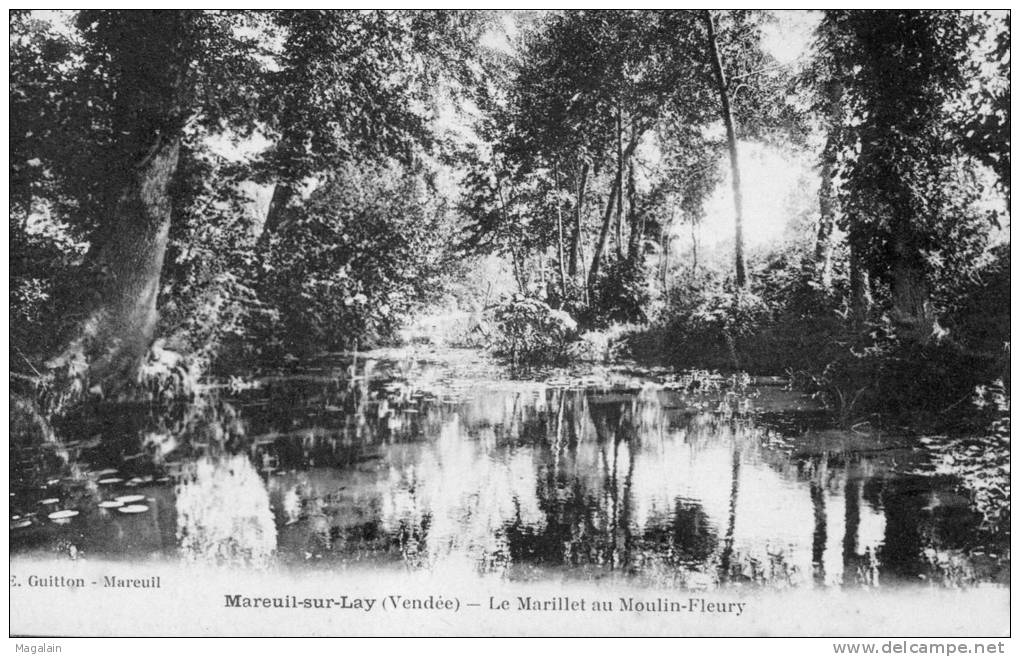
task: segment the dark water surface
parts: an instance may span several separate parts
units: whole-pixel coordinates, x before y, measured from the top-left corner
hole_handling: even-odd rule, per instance
[[[434,360],[324,358],[295,373],[217,387],[187,406],[106,405],[68,422],[57,433],[74,439],[60,444],[11,436],[11,549],[14,554],[65,553],[72,558],[191,560],[303,568],[352,568],[363,565],[496,575],[513,580],[606,577],[696,589],[735,585],[872,587],[923,581],[952,586],[1008,581],[1008,554],[980,530],[981,519],[960,479],[938,467],[924,442],[894,435],[831,429],[813,401],[769,381],[614,370],[559,375],[541,381],[509,381],[496,367],[461,356]]]

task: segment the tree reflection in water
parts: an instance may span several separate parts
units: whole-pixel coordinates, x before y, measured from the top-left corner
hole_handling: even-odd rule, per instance
[[[549,577],[618,578],[697,589],[719,586],[869,586],[924,578],[950,584],[993,580],[1008,571],[1008,561],[973,561],[979,519],[953,477],[923,474],[930,456],[907,440],[796,425],[798,398],[790,392],[673,389],[646,379],[629,379],[622,385],[558,385],[463,378],[412,364],[396,371],[364,361],[341,372],[325,366],[297,376],[266,378],[229,401],[201,399],[175,420],[173,414],[109,409],[80,424],[83,436],[101,435],[102,441],[63,444],[60,458],[37,456],[47,445],[12,445],[12,463],[24,464],[13,489],[13,551],[71,541],[93,553],[141,555],[172,552],[189,559],[251,564],[393,565],[453,574],[473,573],[517,579]],[[140,519],[95,506],[115,494],[96,484],[105,465],[134,482],[153,509]],[[25,512],[51,494],[84,512],[69,525],[57,527]],[[157,483],[167,475],[176,481],[176,489]]]

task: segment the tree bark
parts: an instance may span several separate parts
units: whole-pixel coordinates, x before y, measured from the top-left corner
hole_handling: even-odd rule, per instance
[[[556,203],[558,262],[558,270],[561,300],[566,297],[566,272],[564,234],[562,211],[562,204],[559,197],[560,187],[560,179],[558,166],[558,162],[554,168],[557,195],[556,198]]]
[[[819,191],[819,222],[816,242],[815,259],[818,283],[827,291],[831,286],[832,266],[832,235],[835,222],[836,199],[833,181],[836,156],[836,132],[839,128],[839,110],[843,93],[841,83],[835,79],[829,81],[827,88],[827,112],[829,123],[829,131],[821,158],[821,179]]]
[[[569,274],[572,278],[578,274],[578,266],[582,228],[583,213],[589,166],[588,162],[584,162],[582,165],[578,187],[577,200],[574,215],[574,225],[572,238],[571,240]]]
[[[738,287],[744,287],[746,281],[743,236],[743,208],[738,149],[735,126],[721,54],[718,47],[714,21],[711,10],[704,10],[703,14],[708,34],[708,43],[711,61],[715,74],[720,100],[721,115],[726,131],[731,171],[735,216],[735,261],[736,283]]]
[[[859,325],[865,321],[870,313],[872,302],[869,274],[862,260],[859,249],[851,237],[850,244],[850,273],[851,305],[854,322]]]
[[[819,221],[816,239],[815,254],[815,260],[818,282],[823,289],[827,290],[831,287],[832,267],[831,259],[832,255],[832,235],[835,219],[835,201],[832,181],[833,171],[832,155],[828,142],[825,151],[822,156],[821,178],[819,192]]]
[[[180,146],[180,137],[160,137],[148,156],[134,167],[112,212],[111,223],[103,241],[90,258],[93,270],[100,271],[96,294],[75,334],[59,355],[46,364],[51,368],[67,367],[77,370],[83,363],[88,367],[85,376],[90,386],[98,384],[106,388],[112,380],[117,385],[130,382],[151,344],[157,320],[156,304],[171,221],[171,207],[168,191],[170,182],[177,168]]]
[[[622,222],[623,198],[622,180],[624,164],[623,147],[623,131],[622,110],[618,109],[617,114],[617,174],[616,191],[617,195],[615,224],[616,242],[616,252],[618,261],[623,259],[623,227]]]
[[[930,292],[927,280],[919,254],[906,237],[900,236],[896,239],[895,247],[896,259],[892,266],[891,294],[893,307],[892,318],[901,328],[905,335],[922,342],[927,341],[936,333],[937,323],[930,299]]]

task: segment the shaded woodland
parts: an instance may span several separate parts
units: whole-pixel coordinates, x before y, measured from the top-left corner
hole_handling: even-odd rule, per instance
[[[490,348],[516,366],[596,358],[783,375],[824,397],[838,420],[851,424],[884,416],[913,426],[979,429],[1008,444],[1009,356],[1009,14],[931,10],[833,10],[797,14],[809,31],[796,58],[779,59],[771,35],[783,38],[788,12],[738,11],[465,12],[439,11],[177,11],[11,12],[10,349],[12,396],[29,422],[49,420],[91,400],[189,395],[197,382],[280,366],[313,353],[393,344],[416,316],[455,309],[467,318],[448,343]],[[744,235],[758,215],[748,195],[747,153],[761,147],[811,161],[812,171],[781,239],[750,249]],[[733,222],[724,247],[698,248],[709,197],[722,190],[731,200]]]

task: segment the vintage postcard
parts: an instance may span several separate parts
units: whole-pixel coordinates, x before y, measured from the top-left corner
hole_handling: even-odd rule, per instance
[[[830,637],[833,652],[1001,653],[1010,634],[1010,12],[1004,11],[836,9],[502,10],[81,10],[11,10],[9,17],[9,497],[10,633],[16,652],[58,652],[71,637],[291,637],[396,636]]]

